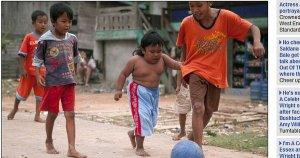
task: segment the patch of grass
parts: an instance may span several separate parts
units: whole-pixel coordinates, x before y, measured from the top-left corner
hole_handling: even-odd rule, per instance
[[[214,137],[218,136],[217,135],[216,133],[211,131],[212,130],[208,130],[206,131],[207,135]]]
[[[253,133],[240,133],[240,134],[220,135],[218,135],[214,137],[208,137],[204,139],[207,140],[207,141],[209,145],[216,146],[223,148],[232,149],[240,151],[252,152],[253,153],[264,155],[266,156],[267,154],[267,149],[268,141],[267,136],[258,136],[257,134]]]

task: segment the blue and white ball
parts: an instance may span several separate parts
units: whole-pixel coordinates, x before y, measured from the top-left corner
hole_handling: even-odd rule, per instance
[[[180,140],[173,148],[171,154],[171,158],[204,158],[204,155],[202,150],[195,142],[188,140]]]

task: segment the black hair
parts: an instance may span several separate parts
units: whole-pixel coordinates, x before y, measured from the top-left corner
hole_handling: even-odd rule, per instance
[[[138,46],[138,49],[137,49],[131,54],[135,55],[144,56],[143,49],[144,51],[146,47],[151,45],[153,46],[158,45],[163,46],[164,42],[164,40],[162,38],[157,32],[153,31],[148,31],[143,37],[141,40],[141,44],[139,48]]]
[[[84,52],[86,53],[86,55],[88,59],[93,58],[93,51],[88,50]]]
[[[212,1],[204,1],[208,3],[210,7],[215,3]],[[189,2],[191,2],[190,0]]]
[[[34,10],[36,11],[32,12],[31,16],[32,22],[35,22],[36,21],[38,16],[44,16],[48,17],[46,13],[44,11],[38,10]]]
[[[69,20],[73,20],[73,12],[71,8],[65,3],[61,2],[62,3],[57,3],[53,4],[50,8],[50,17],[52,21],[56,22],[59,16],[60,16],[64,13],[66,13],[69,19]]]

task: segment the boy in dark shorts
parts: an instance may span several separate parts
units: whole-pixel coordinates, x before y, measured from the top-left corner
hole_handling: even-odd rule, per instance
[[[189,5],[192,15],[189,16],[183,19],[179,31],[177,41],[177,46],[182,49],[182,53],[181,60],[183,64],[181,68],[183,78],[185,82],[189,84],[191,101],[193,109],[192,118],[193,139],[200,146],[202,146],[203,129],[208,123],[214,111],[218,110],[221,89],[228,87],[227,78],[227,42],[229,38],[233,38],[242,41],[246,38],[249,30],[250,30],[253,37],[253,55],[256,57],[261,57],[264,53],[264,48],[260,40],[261,36],[260,31],[258,27],[243,19],[233,12],[223,9],[211,8],[212,3],[205,1],[190,1]]]

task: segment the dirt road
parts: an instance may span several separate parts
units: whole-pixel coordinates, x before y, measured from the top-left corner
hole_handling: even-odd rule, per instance
[[[114,94],[108,93],[99,94],[85,93],[78,93],[76,100],[76,110],[78,114],[76,120],[76,134],[77,132],[76,140],[78,149],[92,158],[129,158],[136,157],[134,151],[131,147],[126,132],[130,129],[127,127],[114,125],[107,123],[91,121],[81,116],[87,115],[108,116],[112,118],[116,115],[120,116],[124,115],[128,116],[130,113],[128,108],[126,94],[119,103],[112,100]],[[44,147],[45,132],[44,131],[44,124],[36,123],[32,121],[34,116],[34,97],[30,96],[26,102],[21,102],[20,109],[14,120],[8,121],[6,118],[8,112],[12,107],[14,97],[4,96],[2,100],[2,158],[26,158],[51,158],[56,158],[66,157],[67,147],[67,139],[65,129],[65,121],[63,115],[60,114],[55,125],[53,134],[54,136],[55,145],[61,153],[55,156],[46,154]],[[156,134],[146,139],[145,145],[146,150],[155,158],[169,158],[172,147],[177,143],[172,140],[170,135],[162,134]],[[210,146],[204,146],[203,149],[206,155],[206,158],[259,158],[263,157],[254,154],[241,152]],[[175,96],[162,96],[160,102],[160,107],[167,107],[175,100]]]
[[[46,154],[44,147],[45,134],[44,129],[44,124],[36,123],[32,121],[34,114],[29,112],[20,112],[15,119],[10,121],[6,120],[7,112],[2,112],[2,158],[42,158],[59,158],[66,157],[67,147],[67,139],[65,129],[65,121],[63,115],[59,115],[54,128],[54,139],[55,145],[60,152],[60,155],[50,155]],[[136,157],[133,150],[130,145],[126,132],[129,128],[94,122],[80,119],[76,119],[76,128],[77,136],[76,143],[78,150],[79,150],[88,155],[89,158],[131,158]],[[172,141],[170,136],[162,134],[156,134],[146,139],[145,144],[146,150],[150,153],[152,158],[166,158],[170,157],[170,153],[172,148],[176,142]],[[209,146],[204,146],[203,149],[207,158],[261,158],[263,157],[253,154],[240,152]]]

